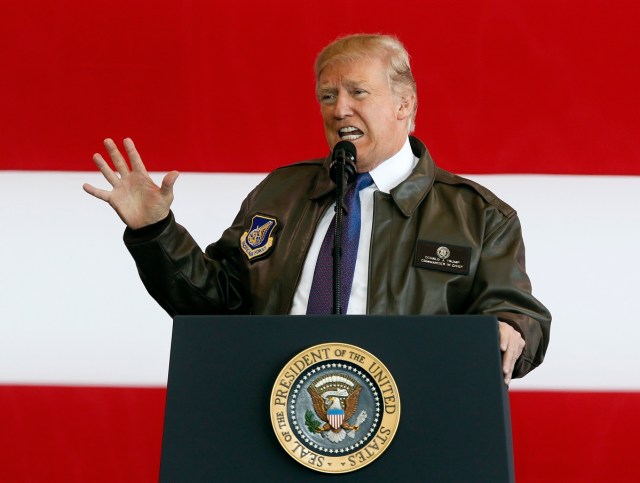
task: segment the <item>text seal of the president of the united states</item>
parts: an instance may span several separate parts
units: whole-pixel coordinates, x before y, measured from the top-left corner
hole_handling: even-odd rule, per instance
[[[391,442],[398,428],[400,413],[400,400],[396,384],[387,368],[372,354],[356,346],[340,343],[327,343],[311,347],[298,354],[286,364],[276,379],[271,395],[270,406],[272,425],[279,441],[288,454],[302,464],[314,470],[329,473],[342,473],[356,470],[372,462],[384,452]]]

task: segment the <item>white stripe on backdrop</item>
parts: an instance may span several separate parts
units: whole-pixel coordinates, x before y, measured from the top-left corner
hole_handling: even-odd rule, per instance
[[[107,205],[91,198],[80,187],[86,181],[101,186],[105,184],[95,172],[0,172],[0,213],[3,225],[0,246],[3,257],[0,291],[0,383],[41,384],[162,386],[166,384],[172,321],[145,292],[121,239],[123,225]],[[472,176],[518,210],[523,224],[527,253],[527,263],[536,296],[548,306],[554,317],[549,350],[544,364],[524,379],[513,382],[513,388],[534,389],[640,390],[640,355],[635,346],[640,334],[635,302],[638,287],[640,234],[640,177],[517,175]],[[174,211],[179,222],[187,227],[202,247],[215,240],[231,222],[244,196],[264,177],[260,174],[182,174],[177,183]]]

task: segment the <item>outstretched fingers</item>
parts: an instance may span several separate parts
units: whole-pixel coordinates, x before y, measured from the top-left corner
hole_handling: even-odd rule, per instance
[[[123,142],[128,157],[133,171],[137,171],[147,175],[147,172],[143,162],[131,138],[126,138]]]
[[[179,175],[179,172],[174,170],[166,174],[162,181],[161,188],[162,195],[165,197],[173,197],[173,187]]]
[[[105,178],[113,187],[120,181],[120,179],[111,168],[101,154],[95,153],[93,157],[94,162]]]
[[[83,186],[84,191],[93,196],[97,198],[106,202],[109,202],[111,191],[109,191],[97,188],[88,183],[84,183]]]
[[[93,157],[94,162],[105,178],[114,187],[120,180],[110,167],[106,161],[99,153],[95,153]],[[104,201],[109,202],[111,195],[111,191],[109,191],[97,188],[88,183],[84,183],[83,186],[84,191],[93,196]]]
[[[116,169],[122,178],[131,172],[126,161],[118,149],[115,143],[112,139],[108,138],[104,140],[104,145]]]

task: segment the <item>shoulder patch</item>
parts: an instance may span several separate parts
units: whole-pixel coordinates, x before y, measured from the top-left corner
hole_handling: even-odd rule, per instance
[[[278,224],[277,219],[266,215],[257,214],[252,217],[251,226],[244,232],[240,238],[240,247],[250,261],[256,259],[266,256],[272,250],[275,242],[274,231]]]

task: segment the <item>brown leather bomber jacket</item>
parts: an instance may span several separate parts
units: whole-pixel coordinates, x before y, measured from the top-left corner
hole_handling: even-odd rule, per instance
[[[524,352],[515,365],[514,376],[523,376],[542,362],[548,344],[551,317],[547,309],[532,295],[530,282],[525,270],[525,256],[520,224],[515,211],[482,186],[436,167],[426,148],[417,138],[411,137],[411,149],[420,159],[412,174],[388,194],[374,193],[374,216],[370,259],[367,314],[486,314],[495,315],[518,330],[526,341]],[[300,163],[276,169],[248,195],[232,225],[216,243],[209,245],[203,253],[186,230],[174,221],[172,213],[166,220],[139,230],[125,230],[124,240],[137,265],[140,276],[148,291],[169,314],[288,314],[309,246],[321,216],[334,200],[334,185],[328,174],[328,159]],[[273,244],[264,255],[250,260],[240,247],[240,239],[251,227],[255,214],[277,220]]]

